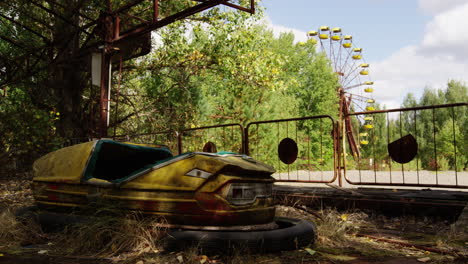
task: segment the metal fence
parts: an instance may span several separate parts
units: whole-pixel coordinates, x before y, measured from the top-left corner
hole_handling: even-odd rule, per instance
[[[331,116],[318,116],[253,122],[247,125],[245,131],[245,143],[246,153],[257,160],[274,166],[277,172],[273,175],[278,181],[301,182],[326,183],[330,183],[336,180],[339,172],[335,169],[338,165],[337,152],[336,151],[337,143],[336,132],[337,130],[336,123]]]
[[[411,186],[424,187],[468,188],[468,172],[464,170],[467,164],[466,153],[461,153],[467,150],[466,133],[468,122],[467,103],[440,105],[385,110],[368,112],[350,113],[350,117],[360,119],[365,116],[373,116],[374,128],[369,130],[361,130],[359,134],[368,133],[368,144],[360,146],[361,155],[354,160],[345,158],[344,178],[348,184],[357,185]]]
[[[178,135],[178,131],[168,130],[170,131],[165,131],[153,133],[147,133],[128,135],[118,135],[113,137],[114,140],[119,141],[126,142],[126,141],[134,143],[147,144],[163,144],[167,146],[174,152],[179,152],[173,154],[180,154],[179,148]]]
[[[353,119],[352,123],[357,124],[355,134],[358,142],[364,142],[358,137],[366,132],[366,142],[359,145],[360,156],[351,157],[349,149],[340,132],[339,125],[332,117],[324,115],[308,117],[261,121],[249,123],[245,128],[238,123],[191,128],[175,131],[119,136],[114,137],[115,140],[139,143],[162,143],[178,154],[186,152],[215,152],[224,151],[247,154],[259,161],[274,166],[277,172],[273,175],[279,182],[337,183],[341,186],[344,178],[344,184],[356,185],[403,186],[453,188],[463,189],[468,187],[468,173],[466,169],[468,162],[468,154],[467,138],[468,122],[467,103],[452,104],[351,113],[344,117]],[[372,116],[374,129],[364,130],[362,120],[368,116]]]

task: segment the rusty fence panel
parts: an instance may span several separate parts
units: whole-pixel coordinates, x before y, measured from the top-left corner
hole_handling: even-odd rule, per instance
[[[363,133],[368,133],[368,144],[360,146],[360,157],[346,157],[345,162],[344,177],[347,183],[354,185],[410,186],[425,187],[462,188],[468,188],[468,172],[466,171],[468,163],[468,148],[467,137],[468,119],[468,103],[460,103],[456,104],[450,104],[354,113],[348,115],[357,122],[365,116],[373,116],[374,129],[360,129],[358,136]]]
[[[337,126],[335,121],[332,117],[325,115],[319,116],[274,120],[254,122],[247,124],[245,131],[245,145],[246,153],[257,160],[274,166],[277,172],[273,175],[278,181],[287,182],[328,183],[334,182],[338,175],[337,166],[336,150],[337,144],[336,136]]]
[[[243,145],[244,139],[244,135],[243,133],[244,129],[242,125],[237,123],[232,124],[228,124],[209,126],[192,128],[181,130],[178,136],[179,144],[179,153],[190,152],[216,152],[225,151],[239,153],[244,153]]]
[[[128,135],[118,135],[113,137],[113,140],[124,142],[126,141],[134,143],[147,144],[160,144],[168,146],[171,151],[175,154],[180,154],[179,152],[177,132],[172,130],[164,131],[151,133],[147,133]]]

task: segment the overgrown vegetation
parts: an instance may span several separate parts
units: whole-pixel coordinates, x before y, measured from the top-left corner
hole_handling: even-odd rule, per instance
[[[337,79],[324,55],[317,54],[314,42],[296,43],[292,34],[283,34],[276,38],[263,24],[264,15],[260,8],[255,16],[229,9],[225,11],[215,8],[184,21],[175,23],[157,31],[153,38],[153,49],[151,53],[137,59],[124,61],[122,75],[115,69],[113,76],[114,86],[111,95],[111,121],[108,133],[124,135],[183,129],[216,124],[237,123],[245,125],[251,121],[320,115],[328,115],[336,120],[338,116]],[[0,134],[4,135],[0,140],[0,168],[27,169],[34,159],[65,144],[75,143],[98,136],[97,126],[99,103],[98,88],[90,84],[89,57],[82,57],[78,60],[68,60],[67,54],[80,53],[87,35],[74,29],[84,23],[77,16],[62,8],[64,3],[90,17],[96,17],[101,1],[89,1],[87,8],[81,1],[55,1],[43,1],[53,9],[71,20],[66,23],[58,16],[49,16],[45,10],[28,1],[16,1],[13,5],[0,4],[0,10],[11,17],[17,17],[25,25],[35,29],[40,25],[30,17],[30,11],[43,23],[41,31],[44,37],[52,39],[51,50],[57,52],[63,40],[73,39],[67,51],[59,54],[68,64],[54,63],[45,57],[36,64],[24,64],[24,69],[10,61],[0,66],[3,95],[0,99]],[[463,169],[467,167],[467,127],[466,106],[453,111],[442,109],[435,110],[435,126],[432,126],[432,111],[423,111],[414,116],[412,112],[405,112],[400,116],[387,120],[386,115],[374,115],[374,130],[364,131],[357,120],[353,120],[356,136],[360,133],[369,133],[369,145],[362,146],[363,160],[357,163],[348,156],[350,168],[387,169],[392,165],[385,145],[408,133],[416,135],[420,148],[417,164],[420,168],[432,170]],[[251,150],[263,161],[269,163],[277,162],[270,153],[274,153],[281,138],[290,137],[309,144],[300,148],[299,167],[317,170],[329,170],[333,168],[333,150],[331,136],[331,126],[317,121],[302,121],[288,126],[252,128],[249,141],[259,143],[259,147],[252,143]],[[410,93],[402,106],[407,107],[468,101],[467,85],[451,80],[445,90],[434,91],[428,88],[418,102]],[[211,135],[187,135],[194,140],[185,144],[188,150],[209,140],[214,141],[223,133],[223,142],[215,142],[222,150],[241,151],[240,135],[235,136],[216,129]],[[0,32],[19,40],[27,39],[31,47],[43,45],[44,40],[10,20],[2,20]],[[0,56],[8,58],[23,54],[25,50],[6,42],[0,42]],[[187,1],[171,1],[162,3],[163,16],[186,7]],[[173,146],[176,141],[173,136],[133,138],[138,141],[155,141]],[[37,72],[30,77],[15,81],[14,77],[23,71]],[[134,12],[147,16],[146,2]],[[434,131],[437,144],[437,155],[434,154]],[[122,1],[111,1],[117,7]],[[417,167],[414,161],[409,167]]]
[[[379,215],[371,215],[358,211],[340,212],[329,209],[321,210],[311,214],[296,206],[281,206],[277,208],[277,215],[306,219],[318,224],[318,238],[314,246],[293,251],[271,254],[257,254],[246,251],[234,251],[227,255],[206,255],[196,247],[179,252],[163,252],[160,243],[165,230],[157,226],[161,219],[143,219],[135,215],[98,217],[92,223],[70,225],[61,233],[44,233],[39,226],[32,221],[19,222],[9,209],[0,214],[0,251],[9,254],[23,254],[21,252],[29,252],[38,254],[69,256],[73,258],[93,257],[96,261],[110,259],[115,263],[167,263],[256,263],[260,261],[271,263],[301,263],[305,261],[309,263],[327,263],[342,262],[357,263],[364,261],[386,260],[392,258],[405,260],[429,257],[433,263],[463,263],[467,256],[466,247],[466,233],[454,230],[448,223],[438,222],[428,219],[421,219],[410,216],[405,217],[389,218]],[[407,246],[375,240],[375,236],[402,242],[445,250],[454,254],[443,255]],[[29,249],[32,244],[34,253]]]
[[[113,87],[120,90],[112,93],[110,134],[131,134],[183,129],[198,126],[227,123],[239,123],[244,125],[251,121],[311,115],[326,114],[336,117],[336,78],[324,56],[316,53],[313,42],[295,44],[293,34],[283,34],[277,39],[270,30],[265,29],[261,7],[254,16],[241,12],[231,11],[221,12],[218,7],[183,22],[178,22],[159,30],[153,41],[153,51],[148,55],[138,59],[124,62],[122,76],[115,70],[113,77],[116,84],[121,77],[121,87]],[[3,164],[12,164],[11,160],[25,160],[25,168],[33,160],[42,154],[55,149],[67,142],[76,142],[97,136],[97,127],[99,95],[96,87],[90,86],[90,76],[84,58],[74,62],[78,67],[51,64],[49,75],[47,69],[18,83],[6,78],[1,80],[9,85],[2,86],[6,95],[0,98],[0,116],[3,120],[0,131],[4,135],[0,149]],[[68,31],[76,33],[76,38],[85,39],[86,35],[70,29],[83,22],[72,15],[68,24],[55,17],[43,20],[53,26],[44,32],[48,37],[59,37]],[[33,9],[39,16],[48,15],[45,11],[26,1],[19,1],[12,6],[1,5],[0,9],[12,16],[26,16]],[[28,31],[6,20],[1,27],[2,33],[15,31],[15,37],[22,38],[32,34]],[[1,56],[22,51],[16,47],[1,45],[0,50]],[[174,6],[164,6],[169,13],[187,4],[183,1],[171,1]],[[92,17],[96,15],[91,7],[87,8],[73,2],[82,13]],[[80,52],[79,42],[70,46],[70,53]],[[38,24],[25,18],[24,22],[34,28]],[[59,4],[50,6],[58,12],[64,12]],[[42,42],[35,36],[30,39],[38,45]],[[270,133],[263,132],[257,137],[268,138]],[[6,67],[7,72],[14,68]]]

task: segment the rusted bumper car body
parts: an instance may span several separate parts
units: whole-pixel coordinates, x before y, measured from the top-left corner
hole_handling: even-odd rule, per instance
[[[34,165],[33,192],[35,200],[40,212],[33,213],[42,226],[62,226],[82,219],[62,212],[87,212],[79,208],[89,208],[89,205],[110,205],[122,212],[135,212],[163,217],[162,226],[169,227],[163,247],[168,250],[175,250],[195,245],[206,250],[222,251],[234,247],[246,247],[254,251],[275,251],[295,249],[314,242],[316,235],[315,225],[309,221],[287,218],[275,217],[275,209],[272,196],[272,190],[274,169],[245,155],[223,152],[217,153],[193,152],[173,156],[167,147],[117,142],[110,140],[101,140],[67,147],[48,154],[36,161]]]
[[[123,210],[136,211],[146,214],[161,216],[165,218],[169,226],[196,227],[207,229],[232,229],[237,227],[241,229],[245,226],[252,228],[265,228],[273,222],[275,211],[272,201],[272,185],[274,180],[271,176],[274,169],[247,156],[230,153],[200,153],[194,152],[173,156],[167,147],[142,145],[116,142],[111,140],[100,140],[67,147],[48,154],[36,161],[34,165],[33,194],[38,207],[53,211],[62,211],[68,209],[76,209],[97,201],[107,202],[116,205]]]

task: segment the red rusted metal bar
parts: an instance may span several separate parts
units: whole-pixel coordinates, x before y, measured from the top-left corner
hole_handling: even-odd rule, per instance
[[[431,110],[433,128],[431,128],[432,138],[434,144],[433,149],[434,154],[433,157],[436,162],[439,157],[437,153],[438,151],[436,139],[436,126],[435,128],[436,117],[435,110],[443,108],[451,108],[453,113],[455,107],[467,107],[468,103],[457,103],[437,105],[393,109],[363,112],[349,113],[348,116],[366,115],[373,114],[387,114],[387,144],[389,144],[391,136],[390,134],[389,113],[396,112],[400,112],[398,113],[413,111],[414,113],[414,130],[417,134],[417,119],[416,111]],[[417,169],[417,183],[409,183],[405,182],[405,172],[402,168],[403,182],[399,183],[394,182],[392,174],[392,167],[390,162],[389,172],[390,176],[389,182],[361,182],[363,181],[356,182],[345,177],[346,181],[350,184],[356,185],[395,186],[425,187],[436,188],[451,188],[468,189],[468,185],[459,185],[459,181],[457,172],[455,169],[455,184],[444,184],[439,178],[439,169],[436,167],[435,178],[435,183],[426,183],[424,184],[420,183],[419,167],[419,163],[417,159],[416,163]],[[400,119],[400,137],[402,132],[401,116]],[[454,136],[454,132],[452,129],[452,133]],[[455,140],[453,144],[457,144]],[[453,119],[452,123],[454,123]]]
[[[252,122],[247,125],[247,128],[252,125],[261,124],[272,123],[276,123],[292,121],[297,121],[308,120],[324,118],[328,118],[334,121],[334,120],[331,116],[327,115],[318,115],[316,116],[302,117],[296,118],[292,118],[282,119],[272,120],[258,121]]]
[[[433,184],[424,184],[412,183],[408,183],[402,184],[404,183],[384,182],[375,183],[373,182],[354,182],[345,177],[345,179],[349,184],[356,185],[367,185],[372,186],[370,185],[381,186],[398,186],[405,187],[403,186],[412,187],[423,187],[444,188],[455,188],[468,189],[468,186],[458,185],[453,185]]]
[[[452,116],[452,133],[453,137],[454,153],[455,172],[455,175],[456,185],[458,185],[458,178],[457,161],[457,145],[455,129],[455,116],[454,107],[451,108]]]
[[[118,38],[120,35],[120,24],[121,20],[119,16],[116,16],[114,20],[114,38]]]
[[[143,19],[134,15],[133,15],[126,13],[122,15],[127,16],[134,19],[138,20],[144,24],[141,25],[146,25],[152,22],[149,21],[144,19]]]
[[[169,131],[164,131],[148,133],[130,134],[131,135],[125,134],[127,135],[116,135],[113,137],[114,139],[125,138],[125,139],[128,138],[138,137],[145,136],[157,135],[164,134],[169,134],[176,133],[176,131],[172,130],[167,130]]]
[[[251,0],[250,3],[250,8],[246,8],[235,4],[230,3],[226,1],[222,3],[222,4],[239,10],[247,12],[253,14],[255,13],[255,5],[254,0]]]
[[[453,103],[451,104],[446,104],[427,106],[413,107],[405,108],[401,108],[382,110],[371,111],[359,112],[349,113],[348,115],[352,116],[357,115],[370,114],[387,113],[403,111],[420,110],[435,109],[440,108],[444,108],[462,106],[468,106],[468,103]]]
[[[153,0],[153,22],[157,22],[158,21],[159,13],[159,0]]]
[[[208,9],[220,4],[224,2],[223,0],[210,0],[184,10],[182,11],[167,17],[149,25],[141,25],[126,32],[121,34],[120,38],[114,40],[117,41],[130,37],[134,37],[139,36],[172,23]]]
[[[337,150],[338,141],[336,135],[337,128],[337,124],[334,119],[330,116],[326,115],[318,115],[320,116],[315,116],[295,118],[284,119],[272,120],[258,121],[249,123],[246,127],[244,131],[244,147],[246,155],[253,155],[250,153],[249,132],[249,128],[254,125],[259,126],[257,125],[264,124],[270,124],[274,123],[278,124],[284,122],[288,123],[289,122],[294,122],[301,121],[318,119],[321,121],[325,118],[330,119],[332,127],[331,136],[332,137],[334,154],[333,157],[334,166],[335,168],[333,172],[333,178],[329,180],[323,181],[325,180],[306,180],[290,179],[288,173],[288,179],[278,179],[277,182],[287,182],[310,183],[332,183],[338,178],[339,174],[339,169],[336,168],[337,164],[337,159],[340,156],[335,153],[337,153],[336,148]],[[278,161],[278,166],[280,166],[279,159]],[[279,134],[279,126],[278,128],[278,136]]]
[[[435,169],[436,175],[436,184],[438,184],[438,170],[439,164],[437,158],[438,154],[437,156],[436,132],[435,115],[435,108],[432,108],[432,116],[433,132],[434,150]]]
[[[299,180],[281,179],[276,179],[275,182],[287,182],[304,183],[332,183],[337,179],[337,175],[335,173],[334,176],[331,180],[326,181],[320,180]]]

